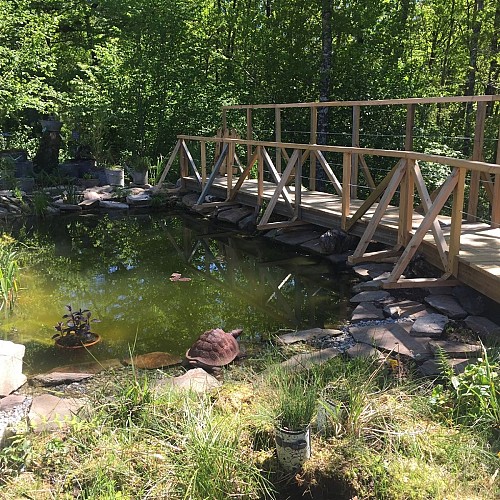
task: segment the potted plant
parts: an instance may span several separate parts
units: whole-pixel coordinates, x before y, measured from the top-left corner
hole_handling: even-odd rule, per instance
[[[123,187],[124,185],[124,171],[123,166],[119,165],[113,165],[105,168],[106,177],[108,184]]]
[[[132,179],[134,184],[142,186],[148,183],[148,174],[151,164],[150,159],[147,157],[138,156],[138,157],[132,159],[132,168],[131,172]]]
[[[91,331],[91,323],[100,321],[96,319],[91,319],[91,313],[88,309],[74,311],[70,305],[67,305],[68,313],[63,315],[63,321],[56,324],[55,327],[57,333],[52,337],[58,347],[73,349],[92,346],[101,340],[99,335]]]
[[[277,388],[275,415],[276,421],[275,436],[278,460],[281,466],[288,471],[298,470],[311,454],[310,431],[310,424],[316,408],[317,396],[315,383],[308,380],[307,375],[303,373],[292,373],[285,371],[279,373],[273,385]]]
[[[99,181],[98,174],[93,172],[94,171],[89,171],[85,173],[84,173],[82,178],[78,180],[79,185],[85,188],[91,187],[99,185]]]

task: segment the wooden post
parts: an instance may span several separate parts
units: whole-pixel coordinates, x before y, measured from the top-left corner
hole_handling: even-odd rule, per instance
[[[251,108],[247,108],[247,131],[246,136],[247,140],[251,141],[253,138],[252,116],[252,110]],[[250,160],[252,156],[252,147],[251,145],[247,145],[247,165]]]
[[[201,164],[202,176],[202,186],[204,186],[206,182],[207,171],[206,170],[206,142],[201,140],[200,145]]]
[[[352,183],[351,188],[351,198],[355,199],[357,198],[358,188],[357,190],[359,175],[359,157],[357,153],[353,153],[351,160],[351,179]],[[359,147],[359,139],[360,117],[360,105],[354,105],[352,111],[352,147]]]
[[[341,227],[344,230],[346,230],[347,224],[347,219],[350,213],[350,203],[351,191],[350,187],[352,168],[351,169],[352,163],[351,153],[343,153],[343,166],[342,189],[342,204]]]
[[[486,112],[486,102],[480,100],[477,104],[476,119],[474,135],[474,142],[472,158],[473,161],[482,161],[483,155],[484,131]],[[477,212],[479,195],[480,179],[480,171],[471,171],[469,198],[467,213],[467,220],[473,222],[477,220]]]
[[[227,160],[226,180],[227,196],[228,199],[230,195],[232,188],[232,181],[233,169],[235,154],[235,144],[231,142],[229,144]]]
[[[414,196],[414,184],[413,169],[416,161],[408,158],[405,162],[405,176],[401,184],[398,236],[398,246],[405,246],[410,239],[410,233],[412,229]],[[407,107],[407,112],[405,136],[405,144],[404,146],[406,151],[412,151],[413,147],[413,132],[415,116],[415,105],[410,103]]]
[[[297,162],[295,166],[295,198],[294,215],[294,219],[298,219],[300,216],[301,203],[302,173],[302,163],[299,154]]]
[[[262,147],[257,145],[257,152],[258,174],[258,186],[257,207],[258,211],[262,205],[263,199],[263,191],[264,193],[263,184],[263,179],[264,173],[263,162]]]
[[[317,107],[311,105],[310,111],[311,115],[310,134],[310,144],[317,144],[317,124],[318,120]],[[309,157],[310,165],[309,186],[311,190],[316,190],[316,156],[314,152],[310,151]]]
[[[282,139],[281,120],[281,108],[277,107],[275,109],[275,142],[280,143]],[[281,173],[281,159],[282,155],[280,147],[276,147],[276,158],[275,165],[278,173]]]
[[[492,209],[491,224],[494,229],[500,227],[500,174],[496,174],[494,177],[494,193],[492,205]],[[496,163],[500,165],[500,127],[497,145],[496,158]]]
[[[183,148],[181,148],[179,152],[180,170],[180,177],[183,178],[188,176],[188,169],[187,158],[185,152]]]
[[[453,200],[451,222],[449,245],[448,262],[448,267],[446,271],[456,276],[458,268],[458,257],[460,250],[460,242],[462,222],[462,217],[464,201],[466,170],[465,168],[458,168],[458,174],[457,183],[453,191]]]

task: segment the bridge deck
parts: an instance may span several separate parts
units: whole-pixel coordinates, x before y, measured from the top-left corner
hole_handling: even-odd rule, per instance
[[[488,224],[463,222],[457,279],[470,286],[496,301],[500,303],[500,228],[492,229]],[[304,187],[301,193],[301,203],[300,220],[327,228],[340,228],[342,204],[341,198],[337,195],[308,190]],[[388,206],[374,236],[374,240],[390,245],[396,244],[399,219],[399,208]],[[244,205],[255,206],[257,202],[258,188],[257,180],[247,179],[239,189],[236,200]],[[429,261],[439,268],[443,268],[430,230],[424,239],[420,249]],[[361,237],[366,226],[377,206],[376,202],[359,221],[352,227],[351,232]],[[226,199],[227,187],[227,178],[223,176],[216,178],[210,193]],[[263,199],[270,200],[277,186],[270,182],[264,182]],[[194,177],[185,177],[186,186],[193,190],[202,191]],[[450,218],[439,216],[445,237],[449,235]],[[286,204],[280,199],[277,204],[275,212],[284,215],[288,214]],[[413,226],[415,230],[424,216],[415,211],[413,217]],[[361,205],[363,200],[351,200],[351,216]],[[290,189],[293,195],[293,185]]]

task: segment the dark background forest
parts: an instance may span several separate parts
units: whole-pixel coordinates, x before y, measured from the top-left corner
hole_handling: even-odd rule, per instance
[[[456,95],[497,94],[500,83],[499,45],[500,2],[494,0],[85,0],[0,0],[0,126],[2,146],[35,150],[40,118],[55,116],[64,121],[65,156],[69,156],[77,143],[88,145],[99,161],[117,162],[123,154],[167,155],[175,142],[176,133],[213,134],[220,125],[220,107],[225,104],[248,103],[281,103],[326,100],[353,100]],[[473,133],[473,107],[455,105],[442,109],[437,105],[417,114],[416,138],[425,137],[426,144],[437,144],[467,153],[467,138]],[[395,121],[384,112],[369,111],[362,116],[362,141],[371,146],[397,147],[401,141],[391,139],[404,129],[404,108],[400,119]],[[329,143],[342,143],[351,116],[340,111],[329,117]],[[487,137],[492,155],[498,132],[499,107],[488,107]],[[263,113],[255,118],[254,127],[258,138],[272,137],[272,117]],[[302,132],[308,129],[308,116],[291,113],[284,129]]]

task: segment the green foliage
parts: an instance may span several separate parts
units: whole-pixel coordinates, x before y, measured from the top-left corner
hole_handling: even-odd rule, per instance
[[[14,308],[15,303],[17,299],[19,288],[19,274],[20,270],[18,260],[18,253],[15,247],[15,240],[7,235],[2,235],[0,242],[0,310],[5,310],[6,313]]]
[[[445,382],[434,387],[430,401],[435,410],[450,422],[470,427],[479,427],[489,434],[493,434],[500,429],[500,396],[499,365],[491,360],[483,345],[483,355],[477,361],[466,366],[463,373],[455,375],[450,367],[446,367],[446,361],[443,354],[440,354],[440,364],[445,367],[443,371]]]

